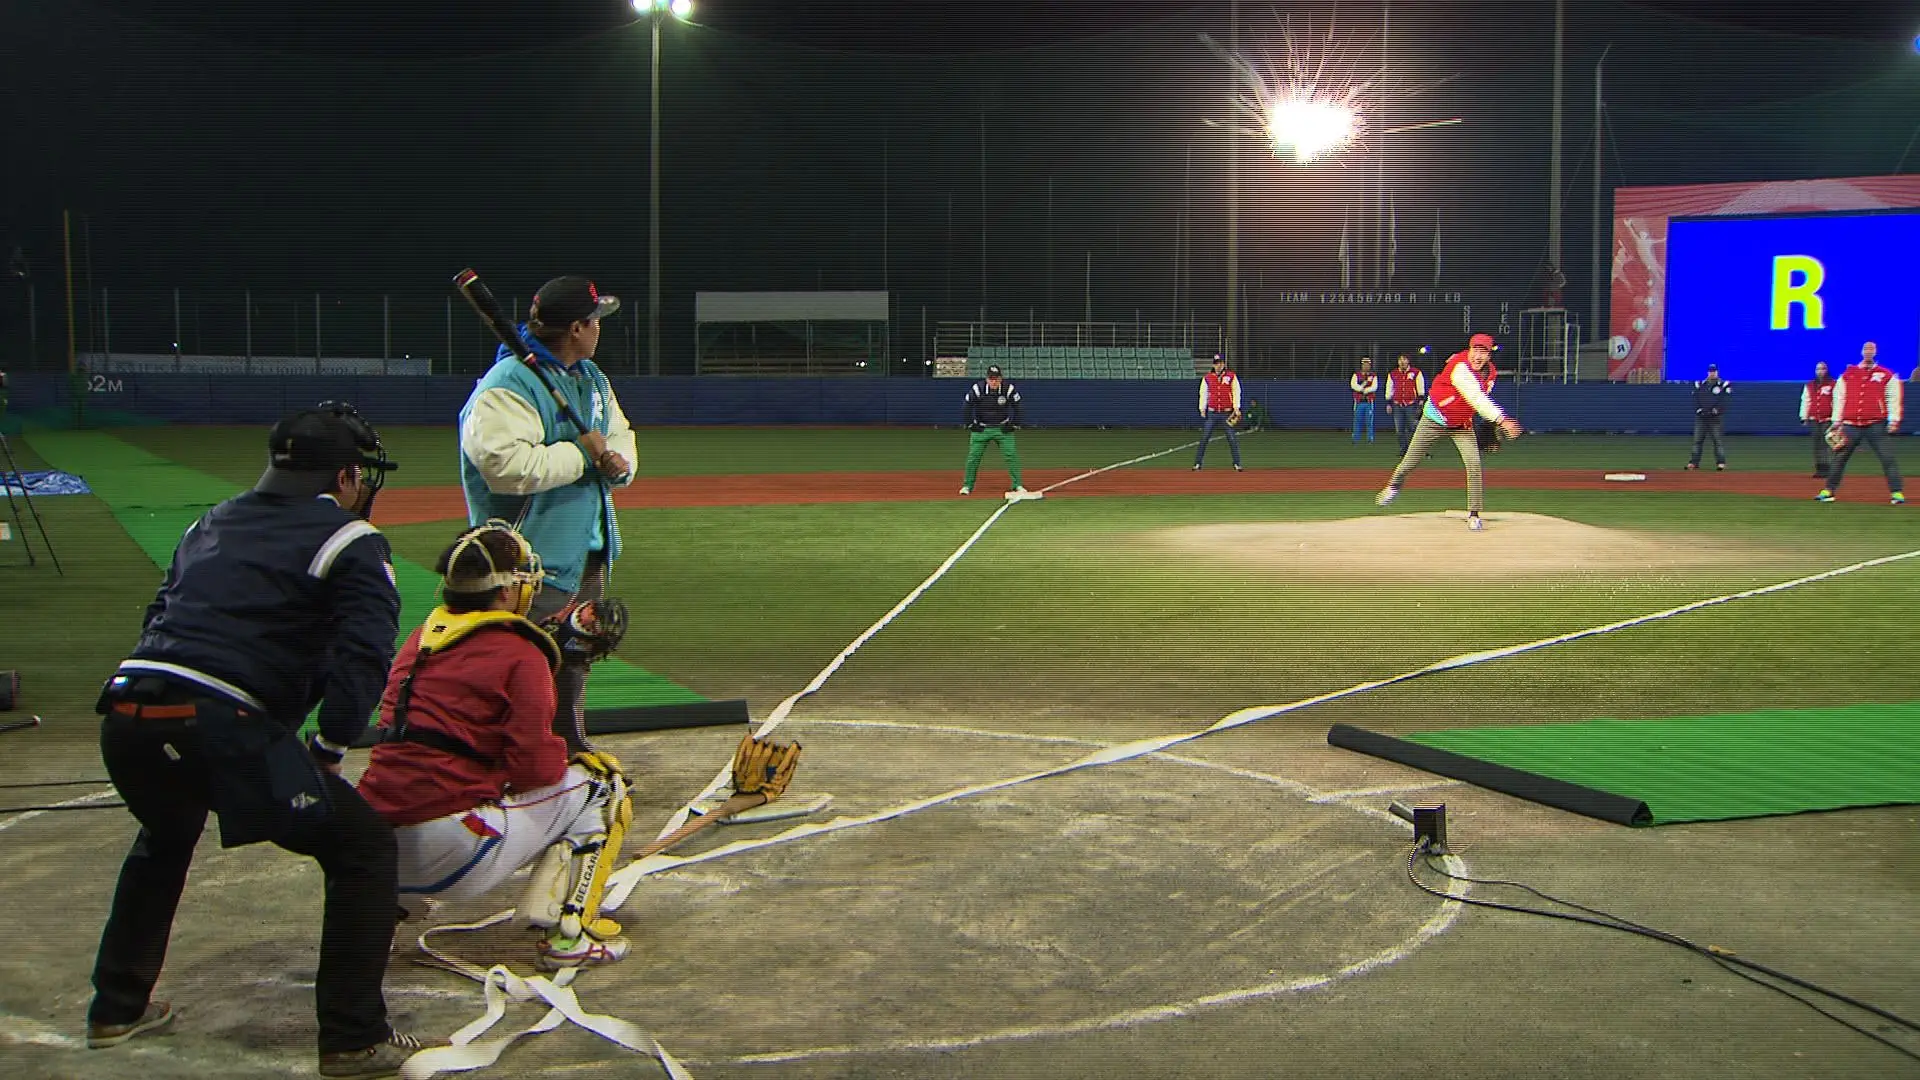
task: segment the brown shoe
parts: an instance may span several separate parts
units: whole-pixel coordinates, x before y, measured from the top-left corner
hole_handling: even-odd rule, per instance
[[[415,1053],[426,1047],[417,1037],[393,1031],[384,1042],[360,1050],[321,1054],[319,1058],[319,1074],[324,1077],[341,1078],[359,1078],[363,1080],[397,1076],[405,1062]]]
[[[163,1001],[152,1001],[137,1021],[125,1024],[106,1024],[88,1023],[87,1046],[93,1049],[107,1048],[119,1045],[140,1034],[163,1027],[171,1023],[174,1017],[169,1004]]]

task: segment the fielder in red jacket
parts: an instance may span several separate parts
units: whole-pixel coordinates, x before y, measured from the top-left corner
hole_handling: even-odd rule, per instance
[[[543,929],[535,962],[545,970],[616,962],[630,949],[619,925],[598,914],[602,892],[632,815],[626,782],[611,756],[588,750],[569,759],[566,741],[551,730],[561,649],[544,629],[525,618],[543,575],[538,557],[520,534],[497,520],[463,533],[439,558],[443,604],[406,640],[393,665],[380,708],[381,739],[357,788],[369,804],[393,825],[398,846],[401,907],[418,911],[422,898],[463,899],[485,895],[531,863],[535,866],[517,911],[522,922]]]
[[[1802,424],[1809,427],[1812,438],[1814,459],[1813,477],[1825,479],[1831,467],[1832,451],[1826,439],[1833,417],[1833,397],[1836,381],[1830,376],[1827,362],[1821,361],[1816,363],[1814,378],[1804,386],[1799,408],[1799,418]]]
[[[1387,484],[1376,496],[1377,505],[1386,506],[1396,499],[1406,477],[1425,459],[1433,443],[1444,436],[1452,439],[1465,466],[1468,494],[1468,528],[1481,531],[1484,488],[1480,447],[1473,427],[1476,416],[1499,425],[1505,437],[1517,437],[1522,429],[1489,397],[1497,374],[1491,359],[1494,339],[1485,333],[1472,335],[1468,349],[1451,355],[1432,383],[1430,395],[1406,453]]]
[[[1870,341],[1863,344],[1860,363],[1848,368],[1836,383],[1833,393],[1833,427],[1839,434],[1829,433],[1829,440],[1834,446],[1834,455],[1825,487],[1815,495],[1816,501],[1831,502],[1842,481],[1849,459],[1863,442],[1871,448],[1881,463],[1893,505],[1904,504],[1903,480],[1888,439],[1898,428],[1902,418],[1904,386],[1898,374],[1877,364],[1877,344]]]
[[[1206,450],[1216,425],[1223,425],[1235,471],[1243,471],[1235,427],[1241,417],[1241,382],[1227,366],[1223,356],[1217,354],[1212,361],[1212,369],[1201,379],[1199,405],[1203,421],[1203,431],[1197,448],[1193,471],[1202,470]]]

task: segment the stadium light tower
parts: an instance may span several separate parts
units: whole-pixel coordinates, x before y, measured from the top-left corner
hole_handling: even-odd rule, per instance
[[[661,23],[668,16],[684,21],[692,17],[693,0],[631,0],[632,10],[649,21],[651,41],[650,66],[650,173],[648,371],[653,377],[660,374],[660,212],[660,91]]]

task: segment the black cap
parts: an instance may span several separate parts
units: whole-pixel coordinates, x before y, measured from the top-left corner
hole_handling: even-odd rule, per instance
[[[1709,363],[1706,368],[1707,371],[1712,372],[1716,372],[1719,370],[1717,364]]]
[[[999,377],[1003,375],[1002,370],[998,365],[988,366],[986,374],[990,377]]]
[[[376,431],[348,404],[328,401],[315,408],[302,410],[280,420],[268,435],[269,464],[254,489],[265,493],[298,497],[326,493],[340,469],[357,465],[368,471],[367,483],[377,490],[387,473],[398,466],[387,457]]]
[[[534,296],[529,316],[530,323],[553,329],[566,328],[574,322],[596,320],[612,314],[620,308],[618,297],[601,294],[596,285],[586,277],[569,275],[555,278],[543,285]]]

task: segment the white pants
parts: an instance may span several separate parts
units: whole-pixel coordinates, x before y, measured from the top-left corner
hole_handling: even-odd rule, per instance
[[[590,773],[578,766],[569,766],[559,785],[514,794],[500,801],[418,824],[396,828],[399,890],[403,904],[410,898],[425,895],[446,901],[479,897],[495,889],[561,839],[588,837],[607,828],[606,806],[612,787],[596,782]]]

